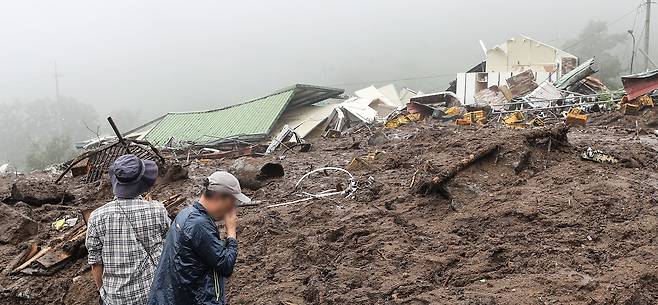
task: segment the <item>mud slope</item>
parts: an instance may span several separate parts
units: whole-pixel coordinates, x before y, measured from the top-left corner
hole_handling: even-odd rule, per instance
[[[634,132],[617,128],[593,127],[573,129],[562,135],[560,129],[523,131],[497,127],[461,128],[421,122],[386,131],[384,137],[364,133],[340,139],[316,141],[312,152],[274,156],[260,160],[281,162],[287,172],[284,178],[269,181],[261,189],[246,191],[262,204],[240,210],[240,250],[237,269],[229,281],[228,297],[231,304],[658,304],[658,196],[658,162],[654,134],[644,133],[636,140]],[[1,304],[92,304],[95,298],[84,256],[50,276],[0,275]],[[331,197],[274,208],[265,205],[297,200],[292,188],[300,177],[312,169],[327,166],[344,167],[355,157],[362,157],[368,164],[352,171],[360,186],[352,198]],[[48,239],[55,235],[48,229],[49,223],[69,210],[99,205],[110,197],[107,186],[78,186],[76,181],[66,181],[76,200],[65,207],[49,205],[33,207],[19,203],[15,207],[40,223],[38,238]],[[233,160],[191,163],[190,179],[158,186],[152,195],[161,199],[180,192],[192,200],[197,194],[200,179],[214,170],[229,167]],[[496,148],[446,181],[445,192],[428,192],[423,183],[431,183],[434,177],[443,177],[462,162],[489,148]],[[333,173],[313,175],[307,182],[307,189],[318,191],[347,185],[345,177]],[[589,147],[606,151],[622,161],[617,164],[604,164],[581,160],[580,153]],[[18,245],[0,245],[0,264],[7,264],[19,251]]]

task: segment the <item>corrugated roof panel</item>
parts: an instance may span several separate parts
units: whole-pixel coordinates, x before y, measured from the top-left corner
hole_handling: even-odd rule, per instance
[[[291,89],[246,103],[218,110],[202,112],[174,113],[169,113],[145,136],[146,140],[157,146],[164,146],[171,138],[179,142],[193,142],[200,143],[212,141],[222,138],[228,138],[240,135],[267,135],[274,124],[289,102],[295,90]]]
[[[658,90],[658,69],[653,71],[632,75],[622,76],[622,82],[628,98],[629,100],[633,100],[645,94],[649,93],[654,90]]]

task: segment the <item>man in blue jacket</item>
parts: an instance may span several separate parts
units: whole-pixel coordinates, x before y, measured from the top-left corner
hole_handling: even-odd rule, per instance
[[[149,305],[221,305],[226,304],[224,279],[232,274],[237,256],[237,246],[236,231],[237,225],[236,202],[248,203],[250,199],[242,193],[238,180],[232,175],[226,172],[215,172],[205,180],[203,193],[198,201],[178,214],[170,228],[150,292]],[[221,241],[215,221],[222,219],[225,221],[227,241]]]

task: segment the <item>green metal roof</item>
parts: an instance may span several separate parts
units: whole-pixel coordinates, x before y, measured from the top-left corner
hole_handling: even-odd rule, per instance
[[[302,85],[298,84],[281,90],[273,94],[240,104],[220,109],[197,112],[169,113],[162,118],[143,138],[157,146],[166,146],[174,142],[172,146],[184,146],[190,143],[207,143],[229,138],[240,138],[244,140],[259,140],[267,137],[274,125],[285,110],[316,103],[331,97],[335,97],[343,93],[343,90],[316,86]]]

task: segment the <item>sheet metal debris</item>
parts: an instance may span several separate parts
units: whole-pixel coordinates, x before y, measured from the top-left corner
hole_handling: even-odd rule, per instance
[[[158,147],[162,146],[177,148],[193,145],[203,145],[210,146],[216,139],[229,138],[234,138],[254,143],[268,138],[284,113],[305,106],[312,105],[343,94],[344,90],[335,88],[297,84],[290,87],[285,88],[266,96],[228,107],[213,110],[176,113],[168,113],[146,132],[143,138]]]
[[[502,105],[509,101],[508,99],[500,88],[496,85],[490,87],[475,94],[474,98],[477,104],[481,104],[490,105],[494,110],[498,110],[502,109]]]
[[[572,86],[576,84],[594,73],[598,72],[598,68],[595,67],[596,62],[594,58],[592,58],[575,68],[565,75],[559,79],[554,83],[555,87],[561,90],[568,90]]]
[[[536,88],[531,92],[523,97],[523,100],[528,102],[529,105],[533,107],[548,107],[551,100],[556,100],[562,98],[562,92],[555,87],[550,81],[544,81]]]
[[[302,140],[297,134],[294,130],[287,125],[286,124],[279,133],[272,141],[268,147],[265,152],[266,155],[273,153],[279,146],[288,141],[294,137],[299,144]]]
[[[658,70],[654,70],[649,72],[625,76],[622,76],[622,83],[626,92],[628,100],[633,100],[641,96],[649,93],[653,91],[658,89]]]

